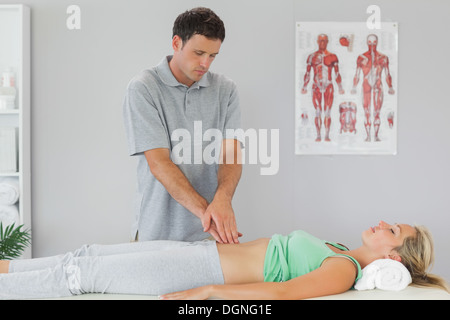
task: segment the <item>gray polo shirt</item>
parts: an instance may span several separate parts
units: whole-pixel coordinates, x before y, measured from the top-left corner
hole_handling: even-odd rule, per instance
[[[211,164],[199,160],[200,150],[217,157],[212,149],[212,143],[217,135],[212,138],[207,133],[217,129],[223,134],[223,138],[239,138],[227,135],[227,129],[240,129],[240,111],[238,95],[235,84],[224,76],[208,72],[200,80],[189,87],[178,82],[173,75],[169,67],[171,56],[167,56],[153,69],[145,70],[131,80],[128,86],[124,102],[123,111],[125,128],[128,140],[129,154],[138,158],[137,171],[137,194],[135,202],[135,222],[132,229],[132,236],[139,232],[139,241],[156,240],[172,240],[195,241],[208,238],[210,234],[204,233],[200,219],[174,200],[159,181],[152,175],[143,151],[159,148],[168,148],[177,158],[175,162],[190,182],[194,189],[210,203],[213,199],[217,186],[217,175],[218,165],[216,161]]]

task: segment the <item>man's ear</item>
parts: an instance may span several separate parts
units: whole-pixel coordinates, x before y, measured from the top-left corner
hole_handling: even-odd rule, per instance
[[[172,46],[174,51],[178,51],[182,49],[183,45],[182,40],[178,35],[175,35],[172,40]]]

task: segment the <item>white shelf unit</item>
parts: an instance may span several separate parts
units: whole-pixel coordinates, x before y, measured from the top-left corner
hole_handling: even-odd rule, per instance
[[[19,200],[16,204],[19,212],[19,220],[26,228],[31,230],[31,162],[30,97],[31,78],[30,65],[31,61],[30,56],[31,35],[30,18],[30,8],[23,5],[0,5],[0,77],[8,68],[14,75],[15,83],[15,87],[17,91],[14,109],[0,109],[0,128],[9,127],[16,127],[17,151],[17,172],[0,172],[0,182],[6,178],[14,179],[18,182],[20,193]],[[23,258],[31,258],[31,245],[24,253]]]

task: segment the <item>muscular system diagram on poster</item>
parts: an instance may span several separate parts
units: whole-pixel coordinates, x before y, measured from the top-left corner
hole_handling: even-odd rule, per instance
[[[389,69],[389,58],[385,55],[377,51],[378,37],[371,33],[367,38],[368,51],[360,55],[357,60],[357,68],[353,83],[352,94],[357,94],[357,86],[360,80],[360,74],[363,73],[362,93],[363,91],[363,105],[365,116],[365,121],[364,125],[366,130],[367,136],[365,141],[370,142],[371,140],[371,120],[372,118],[371,105],[373,105],[373,117],[374,141],[381,141],[378,135],[381,122],[380,113],[383,103],[383,98],[384,94],[383,89],[382,73],[385,72],[386,76],[386,82],[389,88],[388,93],[392,95],[395,91],[392,86],[392,78]]]
[[[320,49],[308,56],[306,72],[304,78],[304,84],[302,90],[302,94],[307,94],[307,85],[309,84],[312,70],[314,74],[312,89],[312,100],[315,110],[315,124],[317,132],[316,142],[321,141],[322,114],[324,111],[324,117],[323,121],[325,128],[325,141],[330,141],[329,135],[331,123],[331,108],[333,104],[334,94],[334,88],[332,80],[334,71],[340,94],[345,94],[341,84],[341,77],[339,73],[338,59],[336,55],[327,50],[328,40],[328,35],[322,34],[318,36],[317,42]]]
[[[396,154],[396,116],[397,110],[396,89],[397,51],[397,24],[384,24],[382,30],[369,31],[363,23],[297,23],[296,59],[296,154]]]

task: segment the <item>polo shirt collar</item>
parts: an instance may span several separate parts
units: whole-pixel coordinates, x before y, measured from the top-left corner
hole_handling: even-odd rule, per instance
[[[177,81],[170,69],[169,64],[169,62],[172,58],[172,56],[167,56],[158,64],[156,68],[158,74],[161,79],[166,85],[174,87],[179,86],[187,86]],[[192,88],[207,87],[210,85],[209,78],[210,75],[208,71],[200,80],[200,81],[194,83],[191,87]]]

